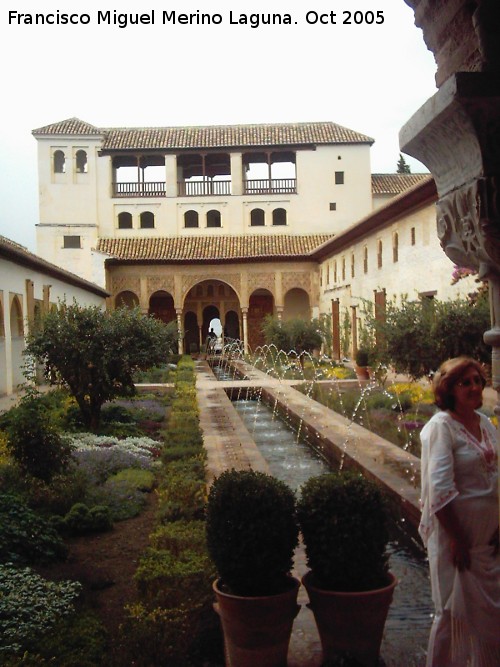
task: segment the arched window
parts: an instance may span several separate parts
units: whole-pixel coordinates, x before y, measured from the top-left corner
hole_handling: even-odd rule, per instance
[[[121,229],[131,229],[132,227],[132,217],[131,213],[127,212],[122,212],[118,214],[118,228]]]
[[[217,227],[221,227],[221,215],[219,211],[217,210],[211,210],[207,212],[207,227],[211,227],[212,228]]]
[[[140,214],[140,227],[141,229],[150,228],[154,228],[155,224],[153,223],[155,222],[154,215],[151,211],[145,211]]]
[[[184,215],[184,224],[185,228],[199,228],[199,216],[197,211],[191,210],[187,210]]]
[[[88,168],[87,155],[86,151],[82,150],[78,150],[76,153],[76,173],[87,173]]]
[[[53,163],[54,173],[65,173],[66,169],[65,162],[65,153],[61,150],[56,150],[53,155]]]
[[[259,208],[251,210],[250,217],[250,222],[251,226],[265,226],[265,211]]]
[[[393,261],[394,263],[398,262],[399,254],[399,237],[397,232],[396,231],[393,235]]]
[[[272,218],[272,222],[273,226],[282,225],[287,225],[287,213],[285,209],[281,208],[273,209]]]

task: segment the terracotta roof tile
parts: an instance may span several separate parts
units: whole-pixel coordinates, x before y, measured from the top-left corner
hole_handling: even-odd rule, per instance
[[[102,134],[102,130],[100,130],[94,126],[77,118],[70,118],[32,131],[32,135],[71,135],[69,136],[94,135],[98,136]]]
[[[326,241],[334,237],[330,234],[303,235],[285,235],[209,236],[176,237],[113,239],[99,239],[98,250],[120,260],[127,261],[162,261],[175,262],[198,261],[229,261],[254,259],[299,258],[305,257]]]
[[[102,150],[168,150],[212,148],[283,146],[291,146],[317,144],[373,143],[373,139],[365,135],[331,122],[232,125],[210,126],[175,127],[125,128],[97,128],[78,119],[73,118],[34,130],[33,135],[46,135],[91,134],[104,136]]]
[[[372,194],[387,194],[394,195],[402,193],[411,187],[420,183],[425,180],[430,178],[430,174],[426,173],[405,174],[391,173],[386,174],[372,174]]]

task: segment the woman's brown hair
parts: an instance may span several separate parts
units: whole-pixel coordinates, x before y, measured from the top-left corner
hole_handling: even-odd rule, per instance
[[[433,378],[433,388],[436,404],[441,410],[454,409],[454,397],[452,393],[454,387],[461,379],[465,373],[470,368],[474,368],[481,377],[483,388],[486,383],[486,377],[485,372],[481,364],[472,358],[466,357],[456,357],[443,362]]]

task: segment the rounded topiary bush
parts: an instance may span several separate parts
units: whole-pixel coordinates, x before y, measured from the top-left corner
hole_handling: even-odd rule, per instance
[[[386,502],[381,489],[373,482],[354,472],[326,473],[312,478],[301,487],[301,494],[297,504],[297,515],[306,549],[307,562],[318,585],[322,588],[334,591],[363,591],[377,589],[389,583],[386,545],[389,541]]]
[[[285,590],[293,563],[293,552],[298,543],[298,529],[295,513],[295,494],[286,484],[271,476],[261,472],[232,470],[222,473],[213,483],[209,493],[206,511],[207,546],[222,582],[233,594],[247,596],[270,595]]]

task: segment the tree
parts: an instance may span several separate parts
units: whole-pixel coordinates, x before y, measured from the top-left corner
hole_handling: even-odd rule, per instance
[[[449,358],[462,355],[470,356],[484,363],[490,363],[490,352],[483,340],[483,334],[490,326],[490,318],[487,294],[483,292],[475,300],[459,299],[441,302],[437,300],[419,299],[410,302],[407,296],[403,296],[400,307],[393,301],[387,301],[385,320],[375,319],[373,304],[365,301],[364,308],[365,326],[377,341],[376,355],[379,361],[392,364],[397,372],[404,373],[415,379],[426,376],[438,368],[443,361]]]
[[[409,165],[407,163],[403,155],[400,152],[399,157],[399,159],[397,165],[397,173],[400,174],[409,174],[411,173],[411,169]]]
[[[286,352],[295,351],[299,357],[304,352],[310,352],[321,347],[323,340],[321,332],[321,325],[319,321],[315,319],[309,321],[301,318],[295,318],[281,322],[277,317],[267,316],[264,320],[262,327],[266,343],[275,345],[278,349]]]
[[[135,390],[133,380],[134,373],[165,362],[166,357],[174,348],[177,336],[176,322],[167,325],[156,319],[142,315],[138,309],[120,308],[107,313],[96,306],[82,307],[75,302],[71,305],[62,302],[59,308],[45,315],[40,328],[29,336],[25,353],[44,365],[44,374],[51,384],[64,383],[76,399],[85,425],[93,431],[98,429],[102,404],[118,395],[132,395]]]

